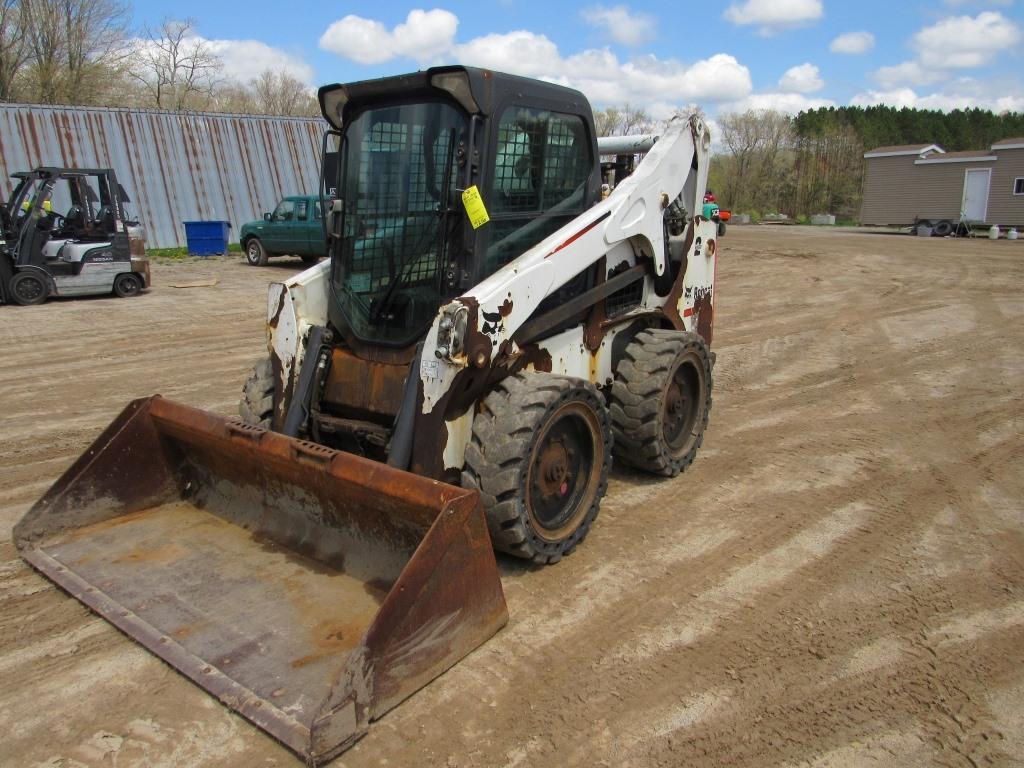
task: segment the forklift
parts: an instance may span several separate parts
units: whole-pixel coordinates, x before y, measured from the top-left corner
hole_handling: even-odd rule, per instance
[[[151,285],[149,262],[145,254],[145,239],[141,225],[127,216],[125,204],[130,202],[113,169],[80,169],[53,167],[39,167],[31,171],[13,174],[15,185],[10,197],[0,208],[0,302],[28,305],[43,303],[48,297],[80,296],[111,293],[120,297],[135,296]]]

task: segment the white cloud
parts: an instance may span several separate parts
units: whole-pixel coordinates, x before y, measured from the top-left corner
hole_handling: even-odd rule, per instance
[[[307,85],[312,85],[314,80],[314,69],[299,57],[256,40],[242,40],[215,39],[207,40],[210,50],[220,58],[223,64],[220,74],[227,78],[241,82],[247,82],[256,77],[266,70],[285,72]]]
[[[200,46],[219,60],[214,74],[216,78],[242,83],[247,83],[267,70],[286,73],[312,88],[315,78],[314,69],[300,57],[257,40],[210,39],[197,35],[188,35],[181,40],[182,55],[190,55]],[[124,52],[138,52],[159,57],[163,54],[149,38],[134,38],[127,41]]]
[[[462,63],[561,83],[582,90],[595,105],[630,103],[639,105],[666,101],[674,104],[717,102],[742,98],[752,90],[750,71],[730,55],[720,54],[688,64],[672,59],[664,60],[648,55],[624,62],[608,49],[589,49],[563,58],[554,42],[544,36],[523,29],[505,34],[491,34],[454,47],[453,54]]]
[[[409,12],[405,22],[397,25],[390,32],[381,22],[353,15],[348,15],[330,25],[318,41],[321,48],[362,64],[377,64],[401,57],[407,57],[421,64],[431,62],[451,50],[459,20],[454,14],[442,9],[423,10],[416,9]]]
[[[855,55],[864,53],[874,47],[875,43],[875,38],[872,33],[864,31],[858,31],[843,34],[834,38],[830,44],[830,50],[835,53],[848,54]]]
[[[805,94],[820,90],[824,87],[824,81],[821,77],[819,68],[815,65],[810,63],[804,63],[787,70],[779,80],[780,90],[785,93],[798,93]]]
[[[1006,91],[991,87],[972,78],[961,78],[948,86],[946,90],[923,95],[910,88],[899,88],[887,90],[871,90],[855,95],[851,101],[854,106],[868,106],[882,104],[900,108],[904,107],[948,111],[956,109],[980,108],[991,110],[996,113],[1024,111],[1024,95],[1020,95],[1020,89],[1011,89],[1008,96]]]
[[[781,29],[802,26],[819,19],[823,16],[822,0],[743,0],[743,2],[731,4],[723,14],[724,18],[737,25],[753,25],[759,27],[759,34],[770,35]]]
[[[834,100],[822,98],[810,97],[802,94],[792,93],[765,92],[752,94],[740,100],[722,105],[718,113],[741,113],[750,110],[772,110],[789,114],[796,114],[803,111],[825,107],[834,107],[839,105]]]
[[[949,17],[919,31],[913,37],[912,46],[918,53],[922,66],[942,69],[971,68],[985,66],[998,52],[1012,47],[1020,41],[1021,33],[1019,27],[1000,13],[986,10],[975,17],[965,16]]]
[[[872,78],[877,81],[883,90],[893,90],[905,85],[913,85],[917,86],[933,84],[947,79],[948,75],[945,71],[926,67],[916,60],[909,60],[893,66],[883,67],[872,73]]]
[[[432,58],[440,57],[461,63],[559,83],[582,91],[596,108],[627,103],[666,115],[694,103],[709,105],[742,99],[752,92],[751,72],[733,56],[720,53],[691,63],[648,55],[622,60],[608,48],[589,49],[563,56],[556,44],[544,35],[525,30],[489,34],[460,43],[452,41],[458,20],[446,12],[451,17],[442,34],[428,36]],[[347,17],[334,23],[321,40],[321,46],[342,56],[362,63],[375,63],[403,56],[415,58],[398,26],[391,33],[377,21]],[[360,31],[360,35],[348,36],[341,45],[340,35]],[[427,17],[436,12],[414,11]]]
[[[584,9],[581,13],[584,19],[589,25],[599,28],[613,41],[628,46],[637,46],[656,37],[656,19],[647,13],[633,13],[627,6],[621,5],[609,7],[599,5]]]

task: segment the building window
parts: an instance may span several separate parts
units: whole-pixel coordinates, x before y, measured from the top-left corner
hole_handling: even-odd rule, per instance
[[[1020,177],[1015,179],[1014,184],[1014,190],[1013,188],[1014,195],[1024,195],[1024,177]]]

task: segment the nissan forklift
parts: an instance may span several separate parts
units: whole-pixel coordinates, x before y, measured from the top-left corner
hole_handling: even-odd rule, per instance
[[[78,169],[40,166],[32,171],[13,174],[16,181],[12,194],[0,209],[0,302],[28,305],[41,303],[51,296],[79,296],[111,293],[120,297],[135,296],[151,285],[149,263],[145,255],[144,233],[137,221],[129,219],[124,206],[130,201],[112,169]]]

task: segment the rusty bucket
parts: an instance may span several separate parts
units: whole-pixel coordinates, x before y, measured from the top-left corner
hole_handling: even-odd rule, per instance
[[[15,542],[23,557],[39,571],[212,694],[314,764],[329,760],[357,740],[374,720],[457,662],[507,623],[507,611],[478,494],[155,397],[133,401],[14,528]]]

